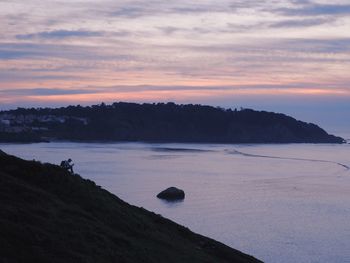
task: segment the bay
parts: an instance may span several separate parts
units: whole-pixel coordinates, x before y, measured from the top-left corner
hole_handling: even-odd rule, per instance
[[[56,143],[21,144],[0,144],[1,150],[25,159],[59,164],[62,160],[70,158],[75,162],[74,170],[83,177],[90,179],[129,203],[156,212],[201,234],[208,236],[267,262],[306,262],[350,262],[350,145],[314,144],[283,144],[255,145],[199,144],[101,143],[83,143],[62,142]],[[181,202],[169,203],[155,198],[156,194],[170,186],[174,186],[184,189],[187,198]]]

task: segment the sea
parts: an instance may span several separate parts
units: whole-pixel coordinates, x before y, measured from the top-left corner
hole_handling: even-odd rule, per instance
[[[130,204],[150,210],[189,228],[194,232],[210,237],[268,263],[330,263],[350,263],[350,144],[243,144],[237,145],[225,144],[133,143],[87,143],[55,142],[51,143],[17,144],[0,144],[0,149],[8,153],[29,160],[36,160],[58,164],[64,159],[73,158],[75,172],[86,178],[90,179]],[[168,202],[156,198],[157,193],[171,186],[175,186],[184,190],[186,195],[184,201]]]

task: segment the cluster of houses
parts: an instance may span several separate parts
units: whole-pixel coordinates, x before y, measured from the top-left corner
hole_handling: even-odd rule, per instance
[[[88,122],[87,118],[70,117],[66,116],[44,115],[24,114],[0,113],[0,132],[18,133],[22,132],[33,131],[44,131],[48,129],[45,124],[54,123],[59,123],[63,124],[69,119],[73,119],[82,122],[85,126]]]

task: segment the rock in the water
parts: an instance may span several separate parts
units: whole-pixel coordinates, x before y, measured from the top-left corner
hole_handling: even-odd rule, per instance
[[[157,197],[161,199],[170,200],[168,201],[177,200],[181,200],[185,198],[185,194],[184,191],[175,187],[170,187],[163,191],[158,194]]]

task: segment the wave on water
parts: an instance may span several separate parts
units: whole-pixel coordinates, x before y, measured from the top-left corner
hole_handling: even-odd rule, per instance
[[[315,162],[328,163],[340,166],[344,168],[346,170],[350,170],[350,168],[349,166],[342,163],[326,160],[310,159],[304,158],[286,157],[282,157],[265,155],[251,154],[239,151],[235,149],[231,150],[227,150],[225,151],[229,154],[235,154],[244,156],[249,157],[265,158],[274,159],[291,160],[300,161]]]
[[[212,152],[212,150],[197,149],[189,148],[179,148],[161,147],[155,147],[151,148],[152,151],[161,152],[190,152],[195,153],[208,152]]]

